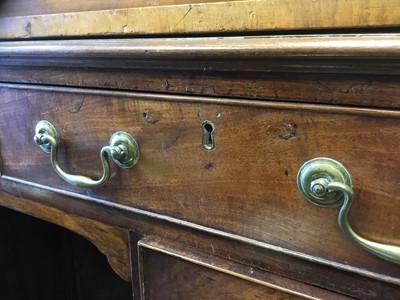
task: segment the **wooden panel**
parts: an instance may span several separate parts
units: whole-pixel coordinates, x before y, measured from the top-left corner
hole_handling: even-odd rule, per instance
[[[397,300],[400,296],[400,279],[397,272],[393,277],[376,273],[344,263],[332,262],[319,257],[312,256],[262,242],[247,239],[241,236],[198,225],[158,214],[125,206],[85,195],[70,192],[28,182],[4,176],[0,182],[1,195],[11,194],[20,199],[30,199],[51,207],[55,207],[71,214],[81,215],[129,229],[139,234],[131,233],[131,245],[135,244],[145,235],[156,235],[172,241],[175,241],[213,256],[218,256],[227,260],[243,264],[269,274],[274,274],[343,294],[360,299],[378,299]],[[375,267],[383,273],[388,270],[388,264],[376,259]],[[139,295],[139,282],[136,283],[137,276],[134,270],[134,294]],[[332,252],[341,252],[341,245],[331,245]],[[133,246],[131,257],[138,257]],[[132,259],[133,267],[137,271],[136,260]],[[326,300],[330,297],[321,297]]]
[[[1,101],[3,106],[0,128],[1,151],[4,164],[4,174],[95,197],[112,200],[129,207],[140,208],[229,232],[245,237],[340,263],[350,263],[354,266],[396,277],[398,272],[395,266],[381,261],[358,247],[344,237],[337,225],[337,210],[317,208],[300,197],[296,184],[296,175],[299,168],[306,160],[322,156],[334,158],[342,162],[351,173],[358,200],[351,213],[351,222],[359,233],[371,239],[398,244],[399,180],[399,111],[373,110],[300,105],[276,104],[269,108],[261,106],[272,104],[267,102],[252,102],[253,107],[228,106],[228,102],[237,103],[232,100],[220,101],[220,105],[206,103],[207,99],[196,98],[198,103],[189,103],[192,99],[183,97],[177,103],[168,101],[168,97],[131,94],[131,97],[104,97],[92,94],[46,92],[3,88]],[[141,151],[141,160],[134,170],[114,170],[111,180],[103,188],[82,190],[68,185],[54,175],[48,156],[32,142],[33,129],[39,119],[46,119],[54,123],[61,135],[62,145],[59,155],[61,165],[70,172],[98,177],[101,171],[98,153],[114,131],[123,130],[130,132],[137,138]],[[207,118],[216,124],[216,150],[209,152],[202,148],[200,123]],[[10,141],[9,136],[21,137]],[[379,268],[383,264],[387,265],[383,271]],[[315,226],[323,222],[323,226]]]
[[[205,71],[201,72],[189,71],[149,70],[106,69],[90,68],[30,67],[1,67],[0,72],[0,81],[35,84],[66,85],[76,87],[81,86],[122,90],[146,92],[159,92],[169,94],[180,94],[210,96],[232,97],[250,99],[264,99],[276,101],[306,102],[342,105],[358,105],[366,107],[376,107],[400,109],[400,76],[349,75],[327,74],[305,74],[240,72],[223,72]]]
[[[0,194],[0,205],[13,209],[26,214],[31,215],[64,227],[84,237],[93,243],[107,258],[114,271],[123,279],[129,282],[131,279],[129,248],[127,231],[120,228],[107,225],[97,221],[86,218],[73,214],[67,214],[60,210],[53,208],[25,199],[24,200],[8,195]]]
[[[218,96],[335,104],[398,108],[400,104],[399,76],[392,76],[400,72],[400,36],[395,35],[363,35],[295,37],[291,36],[269,38],[255,37],[243,39],[238,38],[176,39],[95,40],[53,41],[6,42],[0,44],[0,80],[6,82],[14,82],[95,87],[110,89]]]
[[[256,37],[238,38],[205,38],[155,39],[131,39],[40,41],[6,42],[0,43],[0,64],[4,66],[45,67],[70,67],[107,69],[188,70],[201,72],[208,71],[234,71],[244,75],[246,71],[267,73],[274,72],[286,72],[372,74],[399,74],[400,58],[400,35],[396,34],[389,35],[334,35]]]
[[[256,269],[198,251],[191,248],[186,248],[174,243],[165,242],[155,237],[139,241],[139,262],[142,299],[267,299],[274,300],[283,299],[287,300],[292,299],[346,299],[346,297],[327,292],[311,286],[285,278],[262,272]]]
[[[275,300],[280,299],[284,300],[295,299],[304,299],[295,296],[264,287],[251,282],[247,282],[236,277],[231,276],[209,269],[189,263],[173,257],[169,257],[159,253],[151,251],[144,251],[143,265],[144,271],[143,288],[144,290],[142,299],[224,299],[268,299]]]
[[[153,6],[172,5],[190,4],[199,3],[217,2],[221,0],[159,0],[155,1],[149,0],[90,0],[83,1],[71,0],[3,0],[0,4],[0,17],[24,16],[50,14],[56,14],[74,12],[94,11],[126,8],[143,7]]]
[[[56,37],[86,36],[133,35],[176,34],[221,33],[287,30],[333,28],[387,27],[400,25],[400,8],[397,0],[362,0],[352,1],[342,0],[320,1],[298,0],[267,1],[263,0],[249,0],[247,1],[228,1],[222,2],[133,8],[105,10],[101,11],[68,13],[25,17],[12,17],[0,19],[0,38],[6,39],[21,38]]]
[[[191,59],[203,60],[208,59],[218,60],[222,64],[224,59],[233,59],[242,58],[246,60],[259,59],[299,58],[305,60],[319,58],[335,60],[348,59],[358,60],[363,59],[399,59],[400,39],[400,34],[373,35],[369,34],[360,35],[348,34],[346,35],[274,36],[233,37],[217,38],[192,38],[124,39],[110,39],[38,41],[2,42],[0,50],[3,59],[15,56],[15,60],[20,57],[53,59],[62,58],[69,59],[72,66],[76,60],[81,62],[85,59],[95,58],[99,59],[112,58],[112,63],[103,60],[104,66],[111,65],[122,60],[126,60],[143,59],[146,65],[152,59],[172,59],[184,62]],[[166,61],[167,66],[171,68],[172,62]],[[185,55],[184,59],[179,55]]]

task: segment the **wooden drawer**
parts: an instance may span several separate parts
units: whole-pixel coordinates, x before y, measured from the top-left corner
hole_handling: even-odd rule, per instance
[[[81,89],[34,87],[3,85],[1,90],[0,149],[3,162],[3,180],[22,180],[38,184],[44,189],[67,190],[88,201],[97,201],[122,210],[151,213],[153,217],[163,219],[276,251],[287,251],[292,255],[319,262],[400,285],[398,266],[380,259],[359,248],[342,234],[337,223],[337,209],[320,208],[305,201],[299,193],[296,183],[297,172],[303,163],[315,157],[330,157],[343,163],[352,175],[357,201],[350,214],[350,222],[358,233],[373,240],[399,245],[400,159],[398,154],[400,143],[400,115],[399,111],[349,108],[341,108],[333,106],[301,105],[276,102],[246,101],[211,98],[166,96]],[[128,170],[122,170],[113,166],[111,179],[102,187],[95,189],[78,188],[61,181],[52,168],[49,157],[32,140],[36,123],[43,119],[50,121],[56,128],[61,138],[59,157],[60,164],[67,172],[97,177],[101,175],[99,152],[114,132],[123,130],[132,134],[139,144],[141,156],[138,165]],[[209,151],[203,148],[201,125],[207,119],[215,125],[215,150]]]
[[[318,299],[351,299],[341,295],[336,294],[282,277],[263,272],[259,270],[211,255],[173,243],[150,237],[138,242],[138,254],[141,294],[141,299],[267,299],[271,300]]]

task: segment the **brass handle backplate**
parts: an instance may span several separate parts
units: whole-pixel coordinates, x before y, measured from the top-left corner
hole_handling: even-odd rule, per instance
[[[351,227],[348,220],[348,214],[352,204],[356,198],[352,187],[351,176],[342,164],[332,159],[320,157],[322,158],[316,158],[306,162],[300,169],[298,173],[297,180],[298,188],[305,199],[316,205],[323,207],[334,207],[342,205],[338,215],[338,223],[343,232],[353,241],[363,248],[377,256],[384,259],[395,263],[400,264],[400,246],[389,245],[368,240],[357,234]]]
[[[98,181],[85,176],[68,174],[62,170],[57,160],[57,152],[59,145],[59,137],[55,128],[51,123],[45,120],[41,120],[36,126],[34,140],[44,152],[51,154],[51,162],[54,169],[61,178],[70,184],[81,187],[98,187],[106,183],[110,177],[110,166],[108,158],[110,156],[116,165],[122,168],[130,168],[137,164],[140,156],[138,144],[134,138],[129,134],[125,132],[117,132],[112,135],[109,142],[109,145],[102,148],[100,152],[100,157],[103,167],[103,175]]]

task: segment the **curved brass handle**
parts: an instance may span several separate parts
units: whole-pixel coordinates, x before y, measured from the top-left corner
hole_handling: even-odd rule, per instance
[[[348,213],[355,199],[355,195],[351,185],[351,177],[343,165],[336,161],[328,158],[316,158],[305,163],[300,169],[298,173],[297,181],[300,192],[306,199],[316,205],[324,207],[332,207],[342,205],[338,215],[338,223],[343,232],[352,240],[364,249],[381,258],[395,263],[400,264],[400,246],[389,245],[368,240],[357,234],[351,227],[348,220]]]
[[[85,176],[68,174],[62,170],[57,160],[57,152],[59,144],[59,137],[53,125],[49,121],[43,120],[36,125],[34,139],[35,143],[39,145],[44,152],[51,154],[51,162],[54,169],[61,178],[70,184],[81,187],[98,187],[106,183],[110,177],[110,164],[107,157],[111,157],[118,166],[122,168],[130,168],[137,164],[140,155],[138,146],[134,138],[126,132],[117,132],[113,134],[109,141],[109,145],[102,148],[100,152],[100,157],[103,168],[103,175],[98,181]]]

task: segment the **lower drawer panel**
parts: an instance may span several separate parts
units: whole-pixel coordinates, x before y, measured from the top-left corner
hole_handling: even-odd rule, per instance
[[[144,269],[142,274],[142,299],[243,299],[278,299],[285,300],[302,298],[249,282],[233,276],[197,265],[188,262],[175,257],[168,256],[158,252],[148,250],[143,253],[144,259],[142,266]]]
[[[289,300],[300,299],[351,299],[344,296],[275,275],[266,273],[256,269],[229,261],[189,248],[155,238],[150,237],[140,241],[138,245],[140,282],[142,299],[249,299]]]
[[[341,110],[305,105],[298,106],[275,103],[271,107],[262,102],[249,102],[231,101],[235,105],[226,105],[229,101],[222,99],[207,103],[207,99],[173,98],[140,94],[118,94],[62,88],[58,91],[9,88],[3,86],[1,90],[0,145],[4,175],[79,193],[162,214],[228,232],[236,235],[342,264],[347,264],[398,280],[398,268],[369,254],[355,245],[342,234],[337,224],[337,210],[316,207],[303,199],[297,189],[296,176],[301,165],[308,160],[317,157],[330,157],[343,163],[352,175],[354,189],[358,198],[350,214],[350,222],[359,234],[377,241],[400,245],[400,197],[400,158],[398,154],[400,147],[400,113],[351,109]],[[85,189],[74,187],[62,181],[52,169],[49,155],[42,152],[33,141],[35,124],[42,119],[49,120],[55,127],[62,138],[58,156],[61,166],[66,172],[98,178],[101,174],[99,152],[114,132],[123,130],[133,135],[139,144],[141,155],[138,165],[128,170],[122,170],[113,166],[110,180],[102,187],[95,189]],[[215,149],[209,151],[202,146],[203,136],[201,125],[206,119],[214,124]]]

